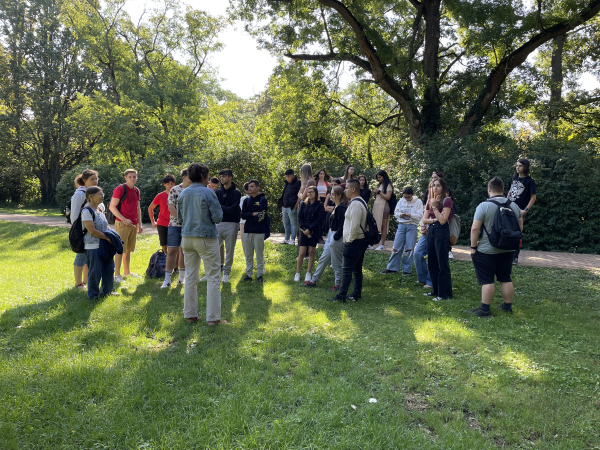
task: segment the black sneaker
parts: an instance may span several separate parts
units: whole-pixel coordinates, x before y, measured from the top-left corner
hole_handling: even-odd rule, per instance
[[[329,302],[334,302],[339,301],[341,303],[347,303],[346,299],[343,299],[336,296],[337,297],[329,298],[325,299]]]
[[[265,282],[264,281],[262,274],[261,276],[258,276],[256,280],[257,282],[261,283]]]
[[[518,257],[514,257],[516,258],[513,258],[513,265],[517,265],[518,263]]]
[[[223,272],[224,270],[224,265],[221,265],[220,267],[220,271]]]
[[[303,284],[304,287],[308,287],[312,288],[316,287],[316,283],[313,283],[312,281],[308,281]]]
[[[251,277],[247,275],[241,280],[244,282],[253,282],[252,277]]]
[[[504,312],[508,314],[513,314],[513,312],[512,308],[508,310],[506,310],[501,306],[503,305],[499,305],[495,307],[497,308],[495,309],[497,309]]]
[[[490,310],[486,311],[484,310],[480,307],[479,307],[472,310],[468,310],[464,311],[468,314],[470,314],[474,315],[478,317],[487,317],[491,316],[491,312]]]
[[[403,275],[406,276],[410,276],[411,274],[412,273],[403,272]]]
[[[379,273],[384,274],[393,273],[397,273],[397,271],[394,271],[386,269],[384,270],[383,270]]]
[[[362,297],[358,296],[351,295],[347,297],[347,299],[353,302],[357,302]]]

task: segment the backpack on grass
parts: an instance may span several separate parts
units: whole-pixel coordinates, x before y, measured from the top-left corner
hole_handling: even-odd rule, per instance
[[[151,255],[148,267],[146,271],[146,276],[153,278],[161,278],[165,276],[166,264],[167,255],[161,250],[159,250]]]
[[[510,206],[512,202],[508,200],[503,204],[490,199],[488,201],[496,205],[497,209],[493,218],[492,227],[490,233],[483,224],[481,234],[484,230],[488,236],[489,241],[491,245],[497,248],[505,250],[516,250],[519,246],[522,236],[522,232],[519,225],[517,216]]]
[[[368,245],[372,246],[377,244],[381,241],[381,236],[375,219],[371,212],[368,208],[364,200],[356,198],[356,201],[360,202],[365,208],[367,212],[366,223],[366,229],[361,226],[361,229],[363,232],[367,241]]]
[[[82,225],[81,211],[79,215],[72,224],[71,228],[69,232],[69,241],[72,251],[76,253],[85,253],[84,235],[88,232],[86,228],[85,230]],[[84,204],[84,208],[81,210],[85,209],[89,210],[92,216],[92,220],[95,220],[95,214],[92,208]]]
[[[120,213],[122,205],[127,197],[127,191],[126,182],[120,185],[123,189],[124,192],[117,207],[117,209]],[[108,207],[105,214],[108,224],[114,225],[116,221],[116,217]],[[138,188],[134,186],[134,189],[138,197],[138,200],[141,200],[140,192]]]

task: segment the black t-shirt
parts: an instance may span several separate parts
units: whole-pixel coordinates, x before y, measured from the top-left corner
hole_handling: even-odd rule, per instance
[[[518,174],[511,178],[507,198],[517,204],[521,210],[524,210],[527,206],[531,198],[531,196],[536,194],[536,186],[534,180],[529,176],[523,178],[519,178]]]

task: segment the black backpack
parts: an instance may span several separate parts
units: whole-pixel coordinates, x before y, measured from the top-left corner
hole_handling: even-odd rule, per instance
[[[390,211],[390,215],[393,216],[394,214],[395,209],[397,205],[397,198],[395,192],[393,192],[390,198],[390,200],[388,200],[388,203]]]
[[[519,246],[522,236],[522,232],[519,225],[517,216],[510,206],[512,202],[508,200],[503,204],[490,199],[488,201],[496,205],[497,207],[492,224],[491,233],[486,230],[485,225],[482,225],[482,231],[480,237],[484,230],[488,236],[489,241],[491,245],[497,248],[505,250],[516,250]]]
[[[116,221],[116,217],[115,216],[110,209],[111,208],[107,208],[107,210],[105,214],[108,224],[113,225],[114,225]],[[117,210],[120,211],[123,203],[127,197],[127,193],[128,191],[126,187],[126,183],[121,184],[121,187],[122,185],[124,191],[123,195],[120,199],[120,201],[118,205],[117,206]],[[142,200],[140,198],[140,192],[138,188],[134,187],[135,192],[138,196],[138,200]]]
[[[159,250],[151,255],[148,267],[146,271],[146,276],[154,278],[161,278],[165,276],[166,262],[167,255],[161,250]]]
[[[84,237],[87,232],[87,229],[83,229],[82,224],[81,215],[81,211],[80,213],[76,220],[72,224],[71,228],[69,232],[69,240],[72,251],[76,253],[85,253],[84,241]],[[82,212],[84,208],[89,210],[92,216],[92,220],[95,220],[95,214],[92,208],[88,206],[84,206],[87,202],[83,205]]]
[[[375,219],[371,212],[362,198],[358,199],[359,198],[355,199],[364,206],[367,212],[366,223],[366,231],[361,224],[361,229],[363,232],[367,241],[368,245],[372,246],[380,242],[381,236]]]

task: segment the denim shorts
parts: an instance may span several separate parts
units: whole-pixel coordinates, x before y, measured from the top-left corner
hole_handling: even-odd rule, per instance
[[[170,247],[180,247],[182,238],[181,233],[182,227],[176,226],[169,226],[168,229],[167,246]]]
[[[73,265],[77,267],[82,267],[86,265],[87,263],[86,253],[77,253],[74,261]]]

